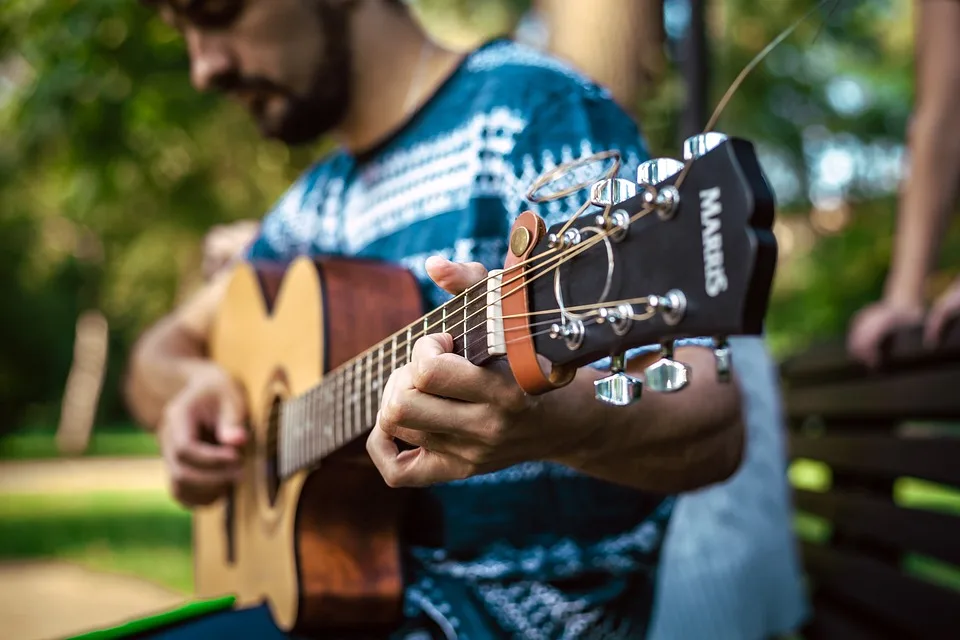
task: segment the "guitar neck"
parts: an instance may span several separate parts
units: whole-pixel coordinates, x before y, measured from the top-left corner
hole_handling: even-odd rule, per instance
[[[279,419],[278,456],[281,477],[287,477],[300,470],[309,468],[363,435],[374,426],[386,382],[391,374],[411,361],[414,342],[425,335],[447,333],[454,338],[453,352],[479,365],[506,353],[500,321],[500,275],[492,271],[486,284],[469,289],[378,344],[325,374],[321,382],[304,393],[286,400],[281,405]]]

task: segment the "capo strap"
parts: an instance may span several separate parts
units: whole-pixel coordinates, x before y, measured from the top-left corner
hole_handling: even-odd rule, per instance
[[[512,242],[505,261],[501,297],[506,352],[508,361],[514,376],[519,385],[528,395],[539,395],[569,383],[576,372],[576,368],[554,368],[549,376],[544,374],[537,356],[529,323],[530,313],[526,273],[528,264],[514,269],[514,266],[527,260],[546,232],[546,226],[543,220],[532,211],[525,211],[516,220],[511,230],[511,238],[515,237],[518,228],[524,228],[528,234],[523,252],[518,255],[514,252],[513,247],[522,248]]]

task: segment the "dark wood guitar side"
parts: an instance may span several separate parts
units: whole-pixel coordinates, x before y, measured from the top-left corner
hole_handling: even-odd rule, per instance
[[[321,629],[389,626],[400,617],[403,590],[398,539],[403,492],[388,489],[365,453],[362,438],[328,458],[314,472],[300,471],[281,482],[278,473],[278,407],[283,400],[305,392],[321,381],[323,374],[415,320],[422,312],[421,294],[414,276],[401,268],[352,260],[299,260],[286,267],[274,264],[241,265],[236,270],[217,315],[209,355],[235,377],[246,390],[252,436],[244,478],[227,498],[194,513],[195,575],[197,594],[206,597],[235,594],[238,606],[253,606],[266,601],[277,624],[284,630],[306,635]]]

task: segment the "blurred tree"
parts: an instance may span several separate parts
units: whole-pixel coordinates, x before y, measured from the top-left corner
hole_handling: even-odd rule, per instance
[[[84,309],[102,310],[110,324],[110,356],[100,413],[101,423],[126,419],[117,385],[129,345],[141,329],[171,307],[181,289],[200,276],[200,239],[215,224],[259,216],[304,165],[327,147],[325,142],[293,152],[278,144],[261,140],[243,110],[216,97],[197,94],[189,85],[185,51],[177,35],[133,0],[3,0],[0,4],[0,290],[5,294],[0,329],[6,337],[0,348],[0,429],[23,423],[55,424],[69,367],[75,322]],[[842,332],[849,312],[878,292],[887,261],[900,147],[912,97],[910,0],[845,2],[825,10],[795,33],[750,75],[719,121],[718,129],[756,141],[780,204],[783,259],[768,327],[777,348],[790,348],[812,338]],[[710,2],[711,94],[715,103],[747,61],[814,2],[717,0]],[[677,114],[685,96],[676,68],[686,21],[686,0],[663,2],[664,66],[660,82],[635,108],[654,154],[677,156]],[[532,6],[532,0],[416,0],[414,9],[439,40],[465,48],[496,34],[509,33]],[[576,46],[585,56],[616,63],[637,62],[633,48],[622,51],[602,40],[582,38]],[[593,2],[566,0],[576,11],[589,10]],[[595,14],[614,21],[621,17],[612,9]],[[565,47],[559,25],[553,47]]]

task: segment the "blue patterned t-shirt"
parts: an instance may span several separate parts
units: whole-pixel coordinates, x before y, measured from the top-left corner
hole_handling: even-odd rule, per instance
[[[554,59],[510,41],[497,40],[472,52],[418,113],[396,134],[359,158],[338,151],[314,165],[295,182],[264,221],[247,257],[257,259],[288,259],[298,254],[331,254],[379,259],[406,266],[420,280],[427,305],[434,307],[450,298],[426,277],[424,261],[434,254],[459,262],[479,261],[489,269],[503,267],[509,230],[517,214],[531,208],[552,224],[574,214],[587,196],[582,192],[560,201],[534,204],[526,200],[527,189],[540,174],[559,164],[608,149],[620,150],[623,177],[635,177],[637,165],[649,156],[635,122],[613,102],[607,92]],[[530,461],[493,473],[421,490],[410,518],[414,531],[405,555],[408,569],[406,606],[409,617],[429,615],[449,637],[468,639],[638,638],[644,635],[650,613],[655,567],[674,499],[651,495],[582,475],[560,465]],[[436,535],[418,537],[416,528]]]

